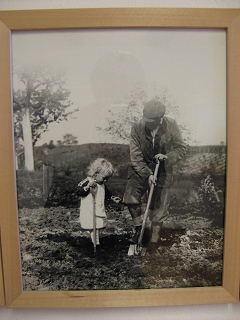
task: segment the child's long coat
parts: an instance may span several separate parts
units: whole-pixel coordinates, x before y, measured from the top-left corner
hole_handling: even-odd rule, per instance
[[[77,194],[81,197],[80,210],[80,220],[81,228],[89,230],[93,230],[93,197],[89,190],[84,190],[84,186],[78,188]],[[111,192],[110,192],[105,184],[97,184],[97,191],[95,196],[96,228],[98,229],[105,228],[107,223],[107,217],[105,207],[105,201],[111,198]]]

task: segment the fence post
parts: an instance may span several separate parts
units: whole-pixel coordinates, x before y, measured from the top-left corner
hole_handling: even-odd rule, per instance
[[[49,189],[49,167],[44,165],[43,163],[43,195],[46,196],[47,196]]]
[[[43,195],[46,196],[48,195],[52,181],[53,177],[53,168],[48,166],[45,166],[43,163]]]

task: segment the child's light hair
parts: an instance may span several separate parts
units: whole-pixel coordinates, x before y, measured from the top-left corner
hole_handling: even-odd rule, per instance
[[[111,163],[107,160],[103,158],[98,158],[92,162],[87,169],[87,175],[91,177],[92,177],[97,173],[102,172],[106,174],[106,176],[110,176],[109,177],[113,174],[113,167]]]

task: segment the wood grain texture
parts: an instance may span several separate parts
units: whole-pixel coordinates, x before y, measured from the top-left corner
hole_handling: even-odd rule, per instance
[[[228,290],[231,286],[233,289],[234,278],[237,268],[240,270],[240,258],[239,253],[240,249],[239,245],[240,241],[239,238],[240,222],[239,224],[240,204],[239,198],[240,192],[240,147],[239,130],[240,108],[240,57],[240,16],[238,16],[228,28],[227,47],[227,143],[228,147],[227,158],[227,186],[226,209],[227,214],[225,221],[225,228],[224,253],[225,261],[223,277],[223,284]],[[237,256],[234,262],[228,265],[226,262],[233,256]],[[233,239],[238,233],[238,238]],[[236,289],[236,295],[238,290]]]
[[[0,122],[1,133],[0,138],[1,151],[0,164],[0,174],[1,178],[0,189],[0,216],[2,255],[3,261],[3,268],[5,287],[8,293],[8,297],[12,300],[19,296],[21,289],[20,264],[20,258],[18,232],[15,186],[15,179],[13,151],[12,122],[12,115],[11,72],[10,30],[1,23],[0,24],[0,57],[1,55],[0,64],[0,115],[1,113]],[[7,242],[4,241],[5,238]]]
[[[182,305],[203,304],[207,304],[211,303],[215,304],[228,303],[233,303],[237,301],[225,290],[221,287],[211,287],[209,288],[164,289],[136,290],[124,290],[112,291],[108,290],[100,291],[69,291],[65,292],[61,291],[57,292],[25,292],[8,307],[13,308],[92,308],[133,307],[156,306]]]
[[[5,297],[4,288],[3,273],[2,264],[2,260],[1,247],[0,249],[0,306],[4,306],[5,304]]]
[[[177,305],[229,303],[239,302],[240,248],[239,232],[240,228],[240,206],[239,202],[240,186],[240,125],[240,38],[240,9],[170,9],[122,8],[120,9],[70,9],[50,10],[0,11],[0,111],[1,115],[0,120],[1,133],[0,138],[1,151],[0,174],[1,179],[0,188],[0,219],[4,278],[7,308],[84,308]],[[11,88],[10,41],[11,31],[22,30],[92,28],[130,28],[226,28],[228,42],[227,49],[228,64],[227,69],[227,170],[226,219],[224,243],[223,287],[188,288],[148,290],[89,291],[29,292],[22,292],[18,225],[15,188],[13,153],[11,101]]]
[[[227,28],[239,14],[239,9],[227,9],[227,14],[225,9],[205,9],[183,8],[174,9],[164,8],[111,8],[89,9],[62,9],[40,10],[0,11],[0,19],[10,30],[28,30],[47,29],[99,28],[117,28],[136,27],[140,28],[145,27],[155,28],[157,27],[210,28]]]

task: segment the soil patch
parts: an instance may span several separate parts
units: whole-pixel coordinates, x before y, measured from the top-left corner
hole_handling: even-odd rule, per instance
[[[198,217],[193,217],[189,214],[171,215],[166,222],[161,234],[161,238],[156,246],[148,246],[145,256],[138,255],[128,256],[129,245],[128,240],[132,232],[132,221],[127,209],[124,205],[107,206],[107,213],[109,221],[107,227],[101,232],[100,243],[95,253],[88,232],[81,229],[78,221],[79,209],[60,207],[30,209],[24,208],[19,210],[19,220],[23,284],[24,290],[98,290],[137,289],[208,286],[221,286],[222,276],[223,228],[211,228],[211,221]]]

